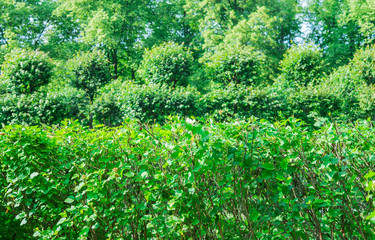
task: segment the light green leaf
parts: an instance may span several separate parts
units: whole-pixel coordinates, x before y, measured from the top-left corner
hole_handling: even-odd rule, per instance
[[[73,202],[74,202],[74,197],[73,196],[69,196],[64,202],[69,204]]]
[[[66,221],[66,218],[64,217],[62,218],[58,221],[56,225],[60,225]]]
[[[35,172],[31,174],[30,177],[32,179],[40,174],[37,172]]]

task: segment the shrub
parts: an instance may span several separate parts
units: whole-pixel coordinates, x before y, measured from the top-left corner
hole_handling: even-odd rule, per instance
[[[287,82],[291,86],[300,85],[305,86],[309,83],[313,81],[318,79],[323,76],[323,67],[322,52],[315,46],[311,44],[303,44],[299,46],[295,45],[292,47],[285,53],[284,58],[280,63],[281,69],[281,78]]]
[[[5,55],[5,60],[1,66],[2,72],[0,79],[0,85],[5,86],[8,92],[13,92],[19,94],[29,94],[34,92],[40,87],[48,83],[52,75],[52,64],[48,57],[45,53],[39,51],[35,51],[23,49],[13,49],[11,52]]]
[[[280,102],[277,96],[271,92],[269,88],[265,88],[247,87],[243,85],[237,85],[233,83],[229,83],[226,87],[216,87],[210,92],[206,94],[199,100],[198,104],[199,114],[206,117],[212,116],[217,120],[224,121],[233,118],[247,118],[253,116],[266,119],[273,119],[278,116],[278,112],[282,110],[281,107]]]
[[[103,52],[98,50],[94,50],[89,52],[80,52],[74,56],[74,58],[69,61],[68,69],[72,76],[70,78],[70,85],[77,88],[85,91],[89,95],[91,100],[92,100],[95,94],[99,88],[110,82],[111,79],[109,62]]]
[[[373,46],[367,46],[357,51],[354,56],[350,63],[350,67],[352,72],[358,75],[359,79],[363,81],[369,85],[375,83],[375,45],[371,45]]]
[[[197,112],[196,107],[200,94],[195,89],[180,87],[172,88],[164,84],[159,84],[139,85],[128,82],[120,83],[122,82],[118,81],[110,84],[103,89],[95,100],[92,107],[94,116],[95,119],[101,123],[105,123],[108,125],[118,125],[127,118],[134,118],[139,119],[142,121],[151,121],[164,122],[168,116],[172,115],[185,116],[192,116]]]
[[[293,116],[297,118],[302,119],[311,125],[315,122],[318,117],[332,118],[338,120],[341,116],[341,114],[346,114],[343,110],[343,100],[339,96],[334,87],[330,87],[326,88],[321,85],[317,86],[312,86],[300,88],[298,92],[294,91],[290,92],[286,97],[284,109],[286,116]],[[344,117],[349,120],[351,116],[347,115]]]
[[[57,124],[66,118],[74,118],[79,120],[84,124],[87,120],[87,107],[89,104],[84,92],[70,87],[68,87],[56,92],[38,92],[31,94],[23,94],[19,95],[15,94],[6,94],[0,95],[0,124],[23,124],[27,125],[44,124]]]
[[[228,84],[232,82],[236,84],[252,85],[257,85],[270,83],[270,76],[271,68],[268,67],[265,55],[251,47],[237,46],[229,45],[222,49],[219,49],[214,53],[208,57],[205,57],[201,60],[205,63],[208,74],[213,80],[221,83]]]
[[[0,205],[6,207],[11,215],[17,218],[37,239],[190,239],[255,239],[317,239],[339,239],[349,235],[353,239],[371,239],[374,235],[374,219],[365,219],[374,209],[371,194],[374,174],[368,171],[375,168],[374,150],[375,130],[371,123],[364,121],[351,125],[331,123],[313,132],[308,131],[300,121],[290,119],[273,124],[263,121],[236,121],[225,123],[208,122],[204,124],[181,121],[173,121],[163,125],[145,125],[135,121],[126,121],[122,127],[114,129],[100,128],[86,130],[77,124],[67,122],[59,128],[9,126],[2,130],[0,137]]]
[[[369,86],[363,86],[359,88],[356,92],[356,96],[357,104],[356,108],[351,108],[356,111],[355,112],[357,118],[363,118],[361,119],[370,118],[371,120],[375,120],[375,88],[374,84]]]
[[[141,65],[138,71],[140,76],[145,82],[157,84],[166,84],[173,87],[178,86],[187,86],[188,82],[188,78],[192,72],[193,59],[192,54],[181,45],[173,42],[169,42],[153,48],[150,50],[145,52]]]

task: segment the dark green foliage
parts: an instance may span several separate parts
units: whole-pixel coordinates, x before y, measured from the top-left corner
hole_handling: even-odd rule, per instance
[[[188,77],[192,74],[193,58],[191,53],[185,49],[184,45],[171,42],[169,42],[153,48],[150,50],[145,52],[139,71],[139,75],[144,81],[149,83],[164,84],[175,87],[176,86],[187,86],[188,82]]]
[[[332,87],[327,88],[320,86],[315,86],[303,87],[297,93],[293,89],[289,89],[286,98],[284,109],[285,110],[284,115],[289,116],[293,116],[297,118],[302,119],[308,123],[308,124],[313,125],[318,117],[332,118],[337,120],[342,119],[346,120],[355,118],[351,115],[345,115],[345,109],[343,99],[339,97],[339,94],[336,89]]]
[[[93,103],[92,107],[94,118],[101,123],[105,123],[109,125],[119,125],[127,118],[136,118],[142,121],[151,121],[164,122],[168,116],[173,115],[182,116],[192,116],[196,114],[198,110],[196,106],[199,100],[200,94],[195,89],[179,87],[172,88],[164,84],[137,85],[130,82],[123,82],[117,81],[105,87],[100,93]]]
[[[213,85],[209,92],[203,95],[193,89],[178,88],[173,89],[165,85],[138,85],[131,83],[114,82],[103,89],[93,103],[92,107],[93,117],[101,123],[111,126],[117,126],[126,118],[136,118],[142,121],[156,121],[162,124],[169,115],[177,115],[183,117],[193,116],[199,118],[213,117],[219,121],[225,121],[231,119],[243,119],[253,116],[258,118],[271,120],[287,118],[293,116],[313,125],[318,118],[332,118],[336,120],[355,120],[361,118],[375,117],[373,112],[375,92],[373,86],[361,85],[352,81],[338,81],[342,75],[347,74],[345,68],[341,68],[328,77],[323,79],[321,83],[317,85],[295,88],[286,88],[283,84],[279,89],[277,85],[266,87],[257,87],[238,85],[231,83],[226,86],[219,85]],[[349,74],[348,79],[352,79]]]
[[[0,239],[8,240],[20,240],[33,239],[32,236],[32,231],[31,231],[24,226],[20,226],[21,222],[21,220],[17,220],[9,211],[5,206],[0,206]],[[3,193],[0,192],[0,193],[3,197]]]
[[[283,59],[280,63],[281,67],[281,76],[279,76],[289,84],[287,85],[293,86],[300,85],[305,86],[309,83],[319,79],[319,78],[323,76],[323,69],[322,52],[318,48],[318,47],[311,44],[303,44],[299,46],[295,45],[288,50]]]
[[[67,118],[75,118],[85,123],[87,113],[86,109],[89,103],[89,102],[84,93],[84,92],[68,87],[56,92],[35,92],[37,93],[27,95],[23,94],[19,95],[15,94],[6,94],[0,95],[0,124],[24,124],[28,125],[41,124],[57,124]]]
[[[69,61],[69,70],[72,75],[70,79],[70,84],[74,87],[84,90],[90,97],[92,101],[94,95],[98,89],[106,84],[111,81],[110,68],[109,63],[104,53],[98,50],[94,50],[89,52],[81,52],[76,55],[73,59]]]
[[[35,92],[40,87],[48,83],[52,75],[52,64],[50,60],[46,54],[42,52],[23,49],[13,49],[11,52],[5,55],[5,60],[1,67],[2,74],[0,76],[0,88],[4,88],[0,92],[0,93],[5,91],[9,92],[13,92],[17,94],[29,94]]]
[[[204,58],[203,61],[206,61],[206,71],[212,80],[226,84],[233,82],[237,84],[252,85],[268,84],[270,81],[271,68],[267,64],[267,60],[265,55],[251,47],[237,46],[233,46],[231,45],[226,45],[224,49],[219,49],[207,58]]]
[[[156,125],[149,126],[135,121],[126,121],[122,127],[113,129],[101,128],[86,130],[75,123],[65,122],[59,129],[13,126],[6,127],[0,137],[0,148],[1,174],[6,177],[0,178],[1,205],[6,206],[9,214],[17,217],[25,231],[34,231],[33,236],[39,239],[109,239],[158,239],[255,239],[319,239],[321,235],[329,239],[338,239],[348,236],[354,239],[372,239],[374,235],[374,218],[370,216],[374,209],[372,195],[367,195],[367,191],[373,191],[373,175],[370,170],[375,168],[374,153],[375,130],[370,122],[364,121],[350,125],[328,124],[315,132],[309,132],[300,121],[291,119],[273,124],[263,121],[238,121],[226,123],[210,122],[203,124],[181,121],[170,122],[162,126]]]
[[[211,116],[215,117],[216,120],[224,120],[232,118],[247,118],[253,116],[266,119],[273,119],[278,116],[278,112],[282,110],[280,100],[276,95],[271,93],[269,88],[265,88],[247,87],[243,85],[238,85],[231,83],[224,87],[219,85],[203,96],[198,103],[201,115],[206,117]]]

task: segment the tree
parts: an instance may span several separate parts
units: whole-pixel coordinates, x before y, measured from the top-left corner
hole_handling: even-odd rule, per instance
[[[186,46],[192,45],[198,36],[198,29],[194,29],[187,15],[185,8],[186,0],[154,0],[150,2],[150,6],[146,9],[147,11],[146,22],[147,20],[147,28],[149,32],[142,41],[144,47],[149,48],[169,41],[181,44],[182,43]]]
[[[332,68],[346,64],[363,42],[364,38],[360,31],[359,25],[348,16],[349,10],[348,0],[310,0],[304,11],[304,15],[305,19],[309,24],[310,33],[307,37],[315,42],[315,44],[320,45],[323,50],[326,61]]]
[[[286,53],[284,59],[280,62],[281,68],[281,78],[286,81],[290,85],[300,85],[305,86],[311,82],[315,79],[319,79],[323,73],[323,58],[321,50],[316,46],[312,44],[304,44],[300,45],[296,45],[290,48]]]
[[[269,10],[264,7],[260,7],[248,16],[247,19],[242,20],[228,31],[221,44],[218,44],[219,48],[226,48],[227,45],[232,46],[230,45],[251,46],[256,50],[261,52],[265,55],[268,56],[268,60],[276,65],[284,52],[283,47],[278,44],[277,40],[278,36],[277,29],[280,24],[281,20],[276,17],[272,17],[268,14]]]
[[[92,102],[94,95],[98,89],[102,87],[106,84],[110,82],[111,78],[109,64],[107,59],[103,52],[98,50],[94,50],[89,52],[80,52],[74,56],[74,58],[69,61],[69,68],[72,75],[70,80],[70,84],[74,87],[84,90],[89,96]]]
[[[267,63],[265,55],[259,51],[250,46],[246,46],[235,44],[226,44],[224,48],[217,49],[217,51],[204,60],[208,75],[215,81],[227,84],[232,83],[246,85],[257,85],[269,83],[271,69]]]
[[[43,39],[44,35],[52,24],[52,14],[56,6],[56,1],[50,0],[26,0],[22,1],[12,0],[0,0],[0,8],[2,12],[0,16],[0,45],[16,45],[20,47],[27,47],[35,49],[43,45]]]
[[[130,68],[128,62],[137,54],[137,45],[142,35],[145,34],[145,28],[146,22],[144,22],[148,0],[105,0],[101,1],[81,0],[61,0],[61,6],[59,6],[58,11],[61,14],[66,14],[73,17],[75,21],[80,22],[81,36],[81,40],[89,45],[103,49],[106,53],[113,67],[114,78],[117,78],[120,72],[123,72]],[[130,69],[134,72],[136,70]]]
[[[360,27],[360,32],[366,36],[368,44],[369,43],[374,43],[375,41],[375,0],[349,0],[350,14],[350,16],[349,21],[353,20],[357,22]]]
[[[290,42],[295,36],[299,29],[299,23],[296,18],[297,10],[297,0],[285,0],[275,1],[271,0],[255,1],[220,0],[216,1],[208,0],[187,0],[186,8],[188,14],[192,20],[199,23],[199,28],[202,34],[204,41],[204,48],[209,49],[223,42],[227,34],[239,24],[243,24],[251,18],[254,23],[254,13],[259,11],[259,9],[263,9],[262,11],[267,13],[270,18],[275,18],[275,24],[274,29],[275,41],[279,49],[280,54],[276,55],[280,60],[284,51],[290,46]],[[251,28],[246,28],[247,32],[243,34],[251,34]]]

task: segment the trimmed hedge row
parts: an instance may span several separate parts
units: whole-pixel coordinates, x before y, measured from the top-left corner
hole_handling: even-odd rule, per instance
[[[58,92],[37,92],[33,94],[4,94],[0,95],[0,123],[5,125],[12,124],[23,124],[27,125],[44,124],[58,124],[63,120],[67,118],[74,118],[80,120],[82,123],[86,122],[87,108],[89,101],[84,92],[73,88],[67,87]]]
[[[272,124],[265,122],[243,121],[199,124],[192,121],[175,121],[162,125],[147,125],[133,121],[126,121],[121,128],[96,128],[88,130],[73,122],[66,122],[60,128],[7,126],[0,135],[0,211],[16,217],[23,229],[10,233],[15,238],[27,233],[38,239],[231,239],[339,239],[348,236],[354,239],[372,239],[375,235],[374,229],[375,215],[372,191],[375,165],[375,129],[370,122],[365,121],[351,126],[334,124],[329,124],[311,133],[298,121],[292,119]],[[5,222],[0,227],[8,229]]]
[[[93,103],[92,108],[93,115],[96,120],[109,126],[120,125],[127,118],[136,118],[142,121],[151,121],[164,122],[170,116],[191,116],[196,115],[198,111],[196,104],[199,100],[200,94],[196,90],[188,88],[180,87],[172,88],[163,84],[138,85],[130,82],[124,82],[116,81],[103,88],[101,92]]]
[[[92,120],[110,126],[119,126],[126,118],[139,119],[143,122],[149,121],[163,123],[171,116],[207,118],[212,117],[219,121],[225,121],[231,119],[242,119],[254,116],[258,118],[271,120],[278,119],[283,119],[293,116],[312,124],[319,118],[332,118],[336,120],[355,120],[361,118],[368,118],[375,119],[375,86],[371,86],[356,84],[352,87],[348,84],[331,82],[318,85],[298,88],[279,88],[275,86],[263,88],[248,87],[240,85],[230,84],[225,87],[216,87],[209,92],[203,95],[193,88],[186,88],[182,87],[172,88],[166,85],[139,85],[128,82],[115,81],[102,89],[91,104],[86,92],[72,88],[64,88],[58,92],[38,92],[28,95],[4,94],[0,95],[0,124],[56,124],[67,118],[75,118],[87,124]]]
[[[356,84],[352,89],[349,84],[327,80],[319,85],[296,88],[280,88],[276,85],[262,88],[256,87],[248,87],[241,85],[229,84],[225,87],[220,85],[203,95],[193,89],[179,88],[173,89],[163,85],[137,85],[130,83],[123,83],[117,82],[104,88],[95,100],[92,107],[94,118],[101,123],[111,126],[118,125],[127,118],[135,118],[145,121],[156,121],[162,123],[171,115],[177,115],[183,117],[213,117],[217,120],[224,121],[234,118],[241,119],[253,116],[270,120],[287,118],[293,116],[312,124],[320,117],[331,118],[338,120],[355,120],[361,118],[374,117],[373,109],[375,108],[375,90],[372,85]]]

